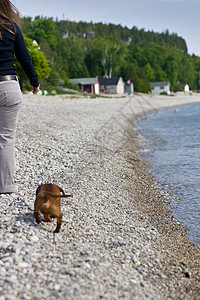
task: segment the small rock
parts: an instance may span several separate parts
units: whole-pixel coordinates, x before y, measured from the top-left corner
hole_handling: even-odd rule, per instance
[[[30,239],[31,242],[35,242],[34,243],[39,241],[39,238],[35,235],[33,236],[31,236]]]

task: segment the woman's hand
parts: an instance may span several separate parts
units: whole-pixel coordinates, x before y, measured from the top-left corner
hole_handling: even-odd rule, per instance
[[[32,89],[33,94],[36,94],[40,89],[40,83],[38,87],[32,87],[33,91]]]

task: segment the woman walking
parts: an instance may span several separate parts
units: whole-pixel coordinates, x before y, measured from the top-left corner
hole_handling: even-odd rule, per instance
[[[17,24],[19,21],[19,14],[15,6],[11,2],[10,0],[0,0],[0,194],[12,193],[16,191],[16,188],[14,183],[15,163],[15,140],[18,117],[22,102],[22,95],[17,77],[15,65],[13,65],[14,53],[28,77],[33,88],[33,93],[37,93],[39,90],[39,84],[37,75],[35,71],[22,34]]]

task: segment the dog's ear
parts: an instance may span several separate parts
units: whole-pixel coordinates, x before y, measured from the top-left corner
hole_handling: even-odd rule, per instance
[[[36,191],[36,196],[37,196],[41,186],[43,185],[41,183],[40,187],[39,185]]]

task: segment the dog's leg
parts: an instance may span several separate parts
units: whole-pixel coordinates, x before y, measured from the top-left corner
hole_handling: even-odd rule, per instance
[[[40,210],[39,205],[38,199],[36,197],[36,200],[34,204],[34,215],[37,223],[39,224],[41,221],[41,219],[39,213]]]
[[[34,210],[34,215],[37,223],[39,224],[41,221],[41,219],[39,215],[39,212],[35,211]]]
[[[44,221],[47,222],[52,222],[52,221],[49,215],[45,213],[43,213],[44,217]]]
[[[60,230],[60,229],[62,222],[62,212],[57,219],[57,226],[55,230],[54,229],[54,233],[58,233]]]

